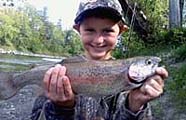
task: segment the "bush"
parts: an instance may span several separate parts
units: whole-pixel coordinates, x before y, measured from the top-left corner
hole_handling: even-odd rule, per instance
[[[178,69],[176,68],[172,68],[170,72],[172,80],[171,81],[169,84],[168,88],[171,94],[171,101],[173,101],[173,102],[177,107],[177,108],[181,109],[185,109],[186,107],[186,93],[185,95],[186,87],[186,63],[184,64],[179,68]]]
[[[174,50],[172,54],[174,54],[172,56],[175,60],[175,62],[181,62],[185,60],[186,60],[186,44],[184,44],[178,47],[178,48]]]
[[[155,37],[155,41],[161,44],[167,45],[178,46],[183,45],[181,44],[186,44],[186,29],[184,28],[178,28],[180,29],[176,28],[178,29],[164,30],[160,31],[157,35],[158,36],[153,36]]]

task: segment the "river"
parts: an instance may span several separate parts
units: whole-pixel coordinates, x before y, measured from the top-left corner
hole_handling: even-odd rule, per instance
[[[31,112],[34,102],[37,97],[41,93],[42,89],[40,86],[32,85],[28,85],[19,91],[16,95],[11,98],[7,100],[0,100],[0,120],[28,120],[30,116]],[[44,57],[35,57],[18,55],[8,54],[0,54],[0,71],[23,71],[31,68],[31,67],[50,62],[54,62],[53,63],[60,61],[60,59],[55,59]]]
[[[31,68],[31,67],[46,63],[47,62],[57,62],[61,60],[59,59],[42,57],[26,56],[21,55],[5,54],[0,54],[0,71],[21,71]]]

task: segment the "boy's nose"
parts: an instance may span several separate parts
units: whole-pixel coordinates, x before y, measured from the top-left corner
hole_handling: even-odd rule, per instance
[[[104,36],[100,34],[97,34],[99,35],[95,35],[97,36],[95,37],[93,42],[95,43],[93,44],[99,45],[103,43],[104,41]]]

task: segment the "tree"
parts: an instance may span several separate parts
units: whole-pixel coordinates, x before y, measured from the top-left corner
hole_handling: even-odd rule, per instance
[[[177,28],[181,27],[181,17],[180,10],[181,12],[180,7],[180,0],[169,0],[169,12],[170,10],[169,15],[169,27],[172,28]]]
[[[82,53],[83,49],[81,41],[78,35],[75,31],[71,30],[69,30],[65,31],[66,34],[64,39],[65,41],[65,47],[67,50],[67,52],[73,55]]]
[[[182,9],[182,27],[186,27],[186,1],[184,0],[183,1],[183,2],[182,6],[183,4]]]
[[[130,29],[131,30],[135,31],[138,35],[144,42],[151,43],[155,41],[154,38],[161,30],[167,28],[168,24],[168,0],[119,0],[120,3],[124,12],[124,15],[129,25]]]

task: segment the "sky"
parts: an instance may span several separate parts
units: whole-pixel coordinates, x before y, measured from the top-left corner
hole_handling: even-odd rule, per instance
[[[72,26],[74,22],[75,15],[78,8],[78,6],[79,0],[27,0],[28,2],[39,10],[42,10],[45,5],[48,9],[48,13],[49,21],[56,23],[59,20],[57,19],[61,19],[62,21],[62,26],[63,24],[62,28],[64,29],[68,29],[73,27]]]

